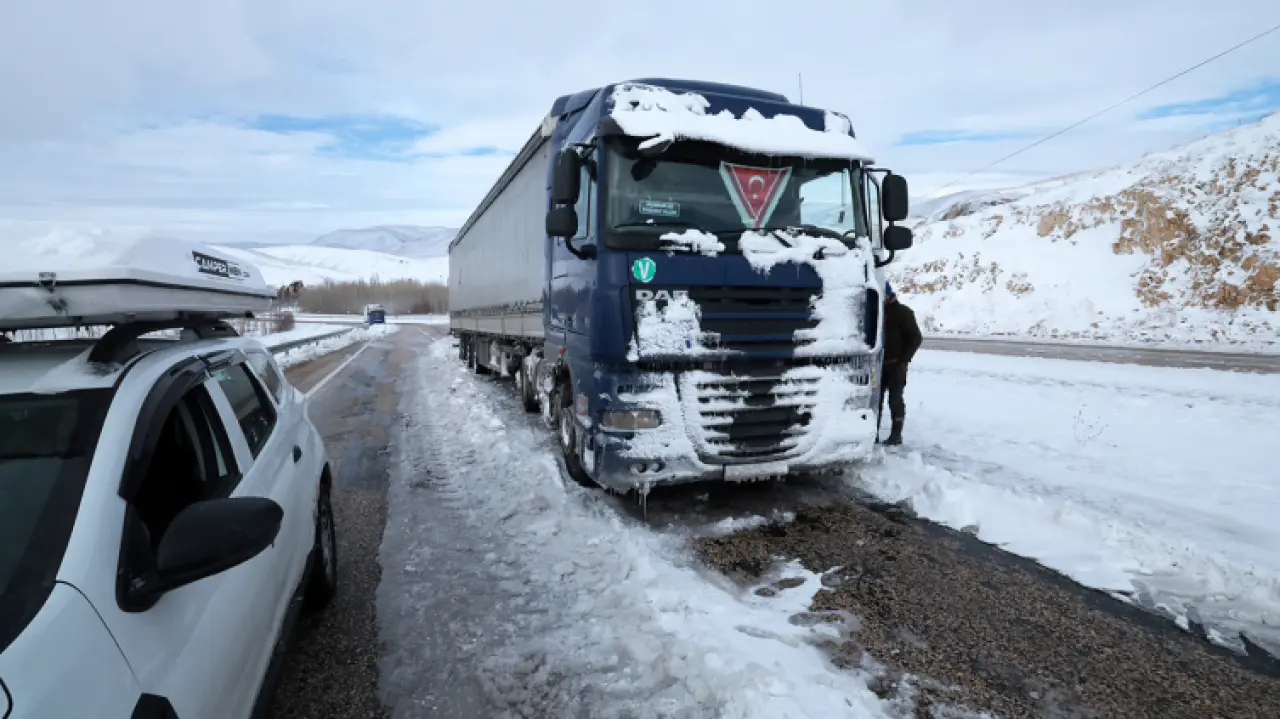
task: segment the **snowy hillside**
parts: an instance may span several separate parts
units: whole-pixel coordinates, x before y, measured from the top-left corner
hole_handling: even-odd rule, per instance
[[[299,281],[309,285],[320,284],[326,280],[347,281],[377,279],[385,281],[401,279],[413,279],[432,282],[444,282],[447,278],[447,258],[413,259],[370,250],[343,249],[310,245],[284,245],[251,249],[220,245],[221,250],[232,256],[251,263],[261,270],[269,286],[276,287]]]
[[[373,251],[411,258],[426,259],[446,256],[449,244],[457,233],[457,228],[407,226],[379,226],[370,228],[341,230],[327,234],[312,241],[310,245],[323,247]]]
[[[1144,343],[1241,345],[1276,348],[1280,323],[1280,240],[1274,236],[1280,225],[1280,114],[1109,170],[1074,175],[1013,190],[962,199],[916,226],[916,244],[890,267],[890,278],[920,318],[927,333],[1002,335]]]

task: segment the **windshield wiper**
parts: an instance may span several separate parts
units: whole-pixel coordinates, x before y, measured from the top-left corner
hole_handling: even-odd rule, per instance
[[[776,233],[780,232],[793,232],[800,229],[808,234],[840,240],[845,243],[849,238],[847,234],[838,231],[809,224],[801,224],[799,225],[791,225],[760,228],[754,231],[773,233],[776,238]]]

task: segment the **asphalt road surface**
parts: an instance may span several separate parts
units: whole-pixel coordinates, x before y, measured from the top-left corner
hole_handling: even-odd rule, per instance
[[[1262,656],[1240,658],[1153,616],[971,538],[851,494],[837,478],[817,478],[793,483],[656,489],[642,515],[633,503],[600,495],[660,532],[706,525],[724,516],[792,511],[796,521],[690,543],[709,567],[745,583],[759,582],[778,558],[797,558],[814,571],[833,571],[810,612],[794,621],[837,621],[841,611],[852,612],[858,626],[848,640],[826,647],[837,667],[878,667],[877,692],[904,700],[915,716],[961,716],[954,709],[986,711],[1005,717],[1280,718],[1280,663]],[[275,706],[275,717],[489,717],[499,713],[467,670],[466,637],[454,634],[463,614],[488,611],[490,586],[466,573],[465,565],[485,550],[467,537],[465,526],[450,524],[449,504],[465,496],[424,504],[433,514],[422,519],[441,565],[417,581],[441,581],[442,595],[403,626],[419,626],[436,650],[417,664],[387,656],[378,635],[379,552],[384,533],[393,449],[403,421],[397,382],[442,328],[408,326],[362,350],[356,346],[288,371],[294,384],[305,391],[358,351],[360,355],[312,399],[311,415],[325,438],[335,473],[334,503],[338,534],[340,589],[335,601],[324,613],[305,619],[289,655]],[[975,348],[955,340],[928,340],[931,348],[1047,356],[1097,360],[1111,349],[982,342]],[[426,701],[408,707],[378,684],[440,686]],[[1140,364],[1203,366],[1156,353]],[[513,395],[505,411],[522,416]],[[412,683],[393,672],[415,672]],[[405,578],[389,577],[393,591]],[[783,594],[786,585],[761,589]]]
[[[1280,373],[1280,354],[1238,353],[1173,349],[1141,348],[1050,342],[1032,342],[1008,340],[927,337],[922,347],[929,349],[1024,357],[1037,357],[1070,360],[1142,365],[1158,367],[1195,368],[1261,373]]]
[[[310,415],[324,438],[334,476],[332,493],[339,563],[339,591],[332,604],[319,614],[305,616],[288,654],[272,715],[278,718],[312,719],[322,717],[370,719],[386,716],[377,694],[380,652],[374,596],[381,576],[378,554],[386,519],[387,459],[389,439],[396,413],[395,382],[407,359],[407,344],[393,336],[362,349],[360,343],[286,371],[296,388],[307,392],[358,351],[360,355],[311,399]]]

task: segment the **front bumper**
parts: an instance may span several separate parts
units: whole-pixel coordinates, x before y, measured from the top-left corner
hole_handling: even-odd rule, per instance
[[[656,429],[613,434],[593,426],[582,449],[587,470],[601,485],[621,491],[652,486],[710,480],[749,481],[827,471],[865,460],[872,452],[877,430],[871,362],[866,362],[855,371],[846,366],[799,367],[767,379],[703,372],[647,375],[636,385],[644,389],[618,395],[626,407],[658,409],[664,423]],[[768,424],[759,422],[763,411],[784,418],[772,435]],[[798,411],[804,418],[788,426],[784,423]]]

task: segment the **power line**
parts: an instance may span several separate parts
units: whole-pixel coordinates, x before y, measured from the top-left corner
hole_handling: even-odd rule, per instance
[[[938,191],[970,177],[974,176],[1061,135],[1171,82],[1266,36],[1280,29],[1280,23],[1266,30],[1147,88],[1046,136],[977,170],[967,173],[929,191],[928,196]]]

